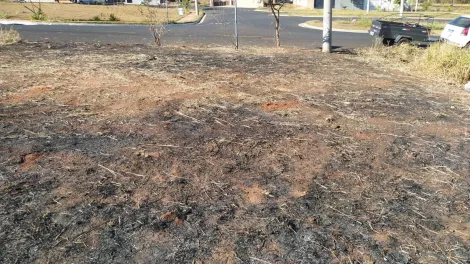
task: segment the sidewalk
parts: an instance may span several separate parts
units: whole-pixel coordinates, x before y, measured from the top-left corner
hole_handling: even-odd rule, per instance
[[[332,31],[337,32],[357,33],[368,33],[368,31],[366,30],[354,30],[340,29],[332,28]],[[313,29],[318,30],[323,30],[323,28],[321,27],[312,26],[305,23],[302,23],[297,26],[299,26],[305,28]]]
[[[194,12],[192,12],[188,15],[187,15],[180,19],[175,22],[179,23],[186,23],[197,22],[198,15]],[[202,11],[202,10],[200,10],[199,12],[201,15]]]

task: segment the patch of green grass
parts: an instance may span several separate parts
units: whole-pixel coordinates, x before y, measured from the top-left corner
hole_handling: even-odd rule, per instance
[[[0,19],[8,19],[10,16],[6,13],[4,12],[0,12]]]

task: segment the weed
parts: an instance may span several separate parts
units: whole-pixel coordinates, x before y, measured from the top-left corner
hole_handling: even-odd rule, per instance
[[[6,13],[4,12],[0,12],[0,19],[8,19],[10,16]]]
[[[96,15],[97,16],[93,16],[91,19],[91,21],[101,21],[101,20],[100,16]]]
[[[41,10],[43,9],[38,9],[40,10],[36,13],[33,13],[31,16],[31,18],[32,20],[43,21],[47,19],[47,18],[46,14]]]
[[[470,50],[460,48],[450,45],[437,43],[426,49],[424,49],[408,45],[404,45],[389,47],[385,47],[379,44],[369,49],[361,51],[368,59],[373,60],[387,62],[387,64],[396,64],[398,67],[421,72],[421,73],[439,77],[455,83],[467,83],[470,79]]]
[[[424,1],[421,5],[421,6],[425,12],[426,11],[429,10],[432,6],[433,5],[431,1],[429,0],[428,1]]]
[[[185,9],[183,10],[187,11],[190,5],[190,0],[182,0],[180,4],[181,4],[181,6]]]
[[[109,21],[119,21],[120,19],[113,13],[112,12],[109,16]]]
[[[47,17],[41,6],[41,2],[40,2],[36,5],[35,3],[31,2],[30,1],[31,6],[29,7],[25,5],[24,7],[29,10],[32,14],[30,17],[33,21],[34,20],[42,21],[47,19]]]
[[[11,28],[10,29],[0,28],[0,45],[5,45],[15,43],[19,41],[20,40],[20,36],[18,32],[15,29]]]

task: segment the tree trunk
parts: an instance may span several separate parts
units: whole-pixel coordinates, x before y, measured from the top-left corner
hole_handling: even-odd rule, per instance
[[[276,45],[279,49],[280,45],[280,26],[279,15],[279,11],[277,11],[278,15],[277,13],[276,22]]]

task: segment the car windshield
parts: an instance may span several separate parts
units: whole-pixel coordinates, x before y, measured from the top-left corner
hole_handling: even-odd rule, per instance
[[[451,25],[457,26],[459,27],[463,27],[465,28],[470,27],[470,18],[466,17],[459,17],[448,23]]]

